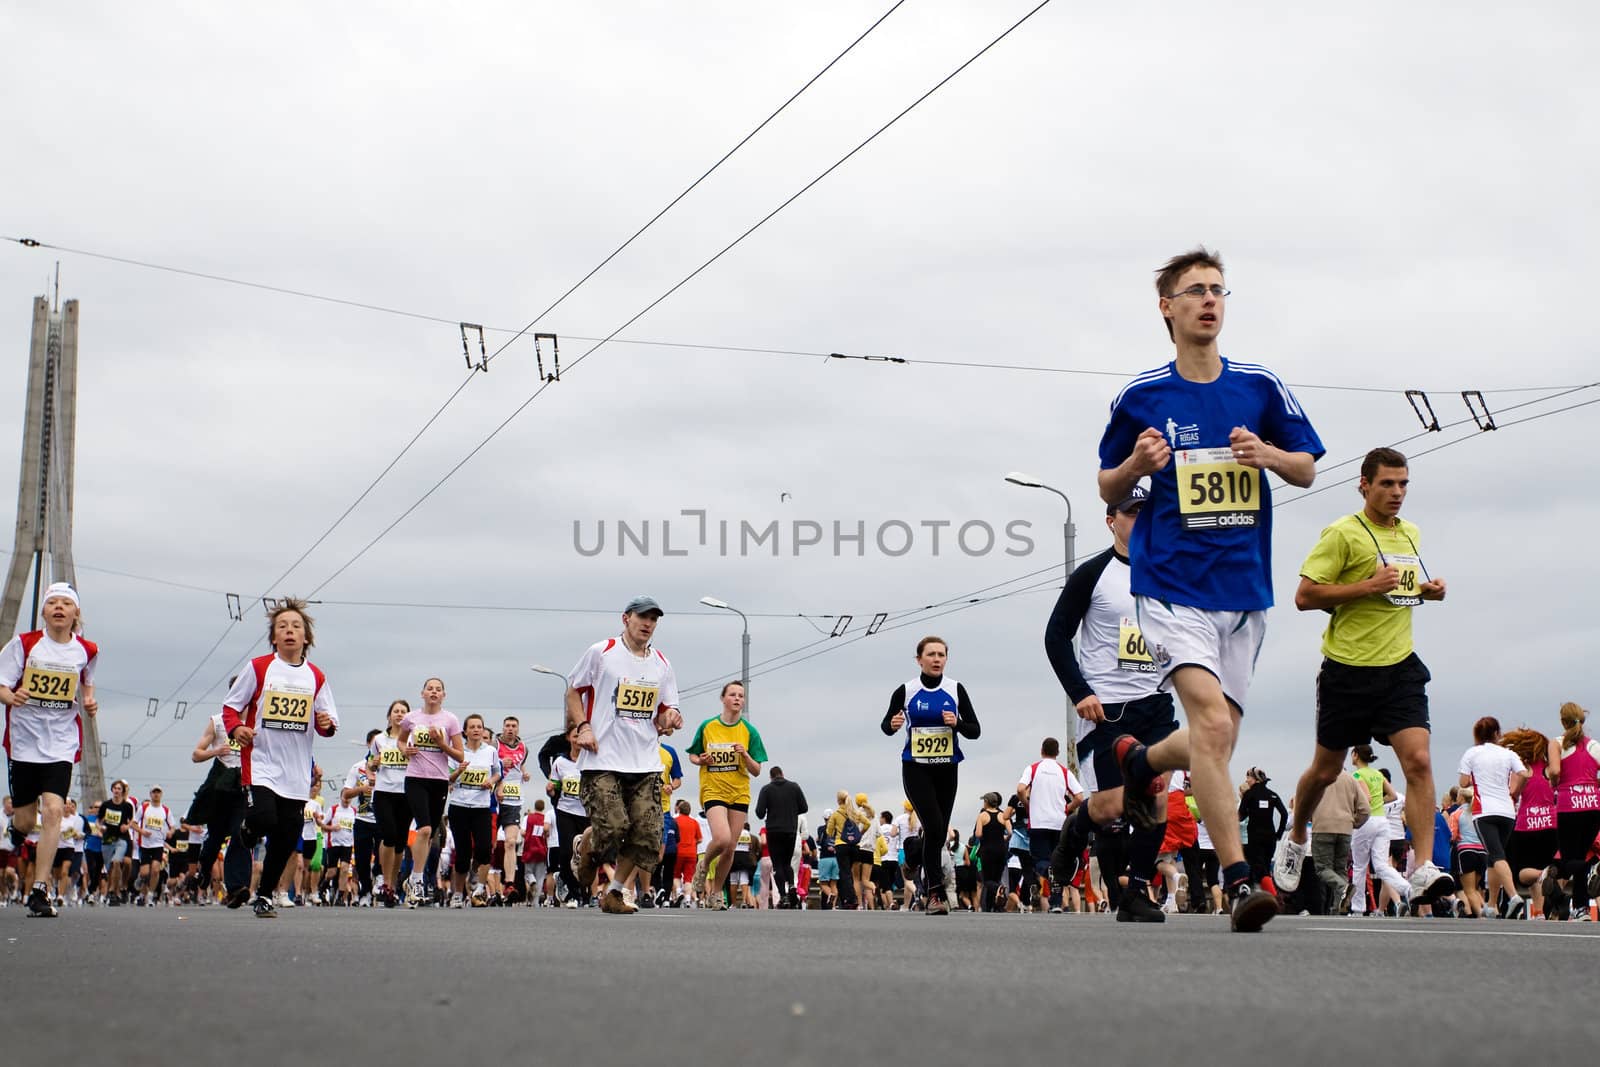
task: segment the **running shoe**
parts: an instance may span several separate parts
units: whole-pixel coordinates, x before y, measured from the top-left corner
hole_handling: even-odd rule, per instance
[[[258,895],[253,904],[253,911],[256,918],[275,919],[278,915],[272,899],[264,895]]]
[[[39,886],[35,886],[28,895],[26,902],[30,917],[38,917],[51,918],[58,917],[59,913],[56,907],[52,903],[46,890]]]
[[[242,887],[228,893],[225,899],[226,906],[230,909],[236,910],[246,903],[250,898],[250,892],[248,887]]]
[[[421,903],[425,895],[425,889],[421,874],[415,874],[405,883],[406,903],[408,908],[414,909]]]
[[[1527,907],[1526,902],[1520,895],[1513,898],[1506,908],[1505,918],[1509,920],[1514,919],[1527,919]]]
[[[1114,756],[1124,780],[1124,815],[1139,829],[1151,829],[1163,821],[1165,798],[1159,774],[1146,779],[1130,773],[1129,762],[1136,755],[1145,751],[1145,747],[1132,736],[1124,734],[1116,739],[1113,746]]]
[[[633,904],[629,903],[622,891],[618,889],[609,889],[600,897],[600,910],[608,914],[633,914],[637,909]]]
[[[1456,884],[1452,876],[1442,871],[1430,861],[1422,864],[1410,875],[1411,898],[1412,906],[1430,904],[1455,891]],[[1282,881],[1277,878],[1277,871],[1275,865],[1274,878],[1282,886]],[[1293,889],[1293,885],[1285,888]]]
[[[579,904],[577,900],[568,898],[563,906],[565,909],[571,909],[575,910],[579,908]]]
[[[448,906],[450,909],[457,910],[464,908],[465,904],[463,895],[459,893],[452,893]]]
[[[1162,909],[1151,901],[1147,893],[1136,891],[1124,891],[1121,897],[1116,914],[1116,921],[1126,923],[1165,923],[1166,917]]]
[[[951,912],[945,901],[936,897],[929,901],[926,909],[925,914],[930,915],[947,915]]]
[[[1593,920],[1587,907],[1580,907],[1575,901],[1568,905],[1570,909],[1570,921],[1579,922],[1589,922]]]
[[[1231,927],[1234,932],[1252,933],[1260,931],[1269,920],[1281,912],[1276,896],[1242,882],[1234,891],[1231,912]]]
[[[1290,833],[1285,832],[1279,840],[1275,849],[1272,864],[1272,880],[1279,889],[1286,893],[1293,893],[1299,885],[1307,852],[1306,845],[1294,841]],[[1418,868],[1417,875],[1432,867],[1431,863]],[[1414,892],[1418,885],[1415,875],[1413,877]]]
[[[386,886],[380,893],[381,905],[386,909],[392,909],[397,907],[399,902],[394,892]]]
[[[475,908],[486,907],[488,903],[487,887],[480,882],[474,889],[471,895],[471,905]]]

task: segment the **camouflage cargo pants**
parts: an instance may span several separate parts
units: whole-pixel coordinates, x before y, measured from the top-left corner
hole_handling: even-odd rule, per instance
[[[660,852],[662,828],[661,774],[648,772],[631,773],[603,771],[583,771],[581,776],[580,797],[590,819],[588,853],[594,863],[614,847],[620,858],[626,858],[647,870],[656,866]]]

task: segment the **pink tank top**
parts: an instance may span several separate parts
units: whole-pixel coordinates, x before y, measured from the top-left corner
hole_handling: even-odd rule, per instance
[[[1520,795],[1514,830],[1518,832],[1528,832],[1553,830],[1556,825],[1556,796],[1546,774],[1547,762],[1540,759],[1529,767],[1529,777]]]
[[[1589,749],[1593,742],[1585,735],[1570,754],[1563,752],[1556,792],[1558,812],[1587,812],[1600,810],[1600,766]]]

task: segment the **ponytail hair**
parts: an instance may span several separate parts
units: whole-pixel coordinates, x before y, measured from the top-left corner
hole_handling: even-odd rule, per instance
[[[1561,706],[1559,714],[1564,730],[1561,740],[1563,749],[1576,749],[1583,739],[1585,733],[1584,726],[1588,712],[1576,703],[1568,701]]]

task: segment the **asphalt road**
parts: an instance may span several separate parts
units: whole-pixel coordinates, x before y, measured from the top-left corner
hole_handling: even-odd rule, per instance
[[[1278,918],[1261,935],[1230,935],[1223,917],[1175,917],[1163,926],[1120,925],[1098,916],[653,911],[627,917],[559,910],[408,911],[295,909],[270,922],[223,909],[75,909],[53,921],[30,919],[16,907],[0,910],[0,983],[8,1025],[0,1044],[12,1064],[114,1053],[120,1063],[226,1062],[228,1067],[361,1061],[360,1047],[403,1062],[570,1063],[600,1054],[605,1062],[806,1064],[993,1063],[1044,1056],[1069,1065],[1264,1063],[1287,1067],[1326,1063],[1471,1064],[1579,1054],[1586,1063],[1600,1044],[1600,925],[1535,922]]]

